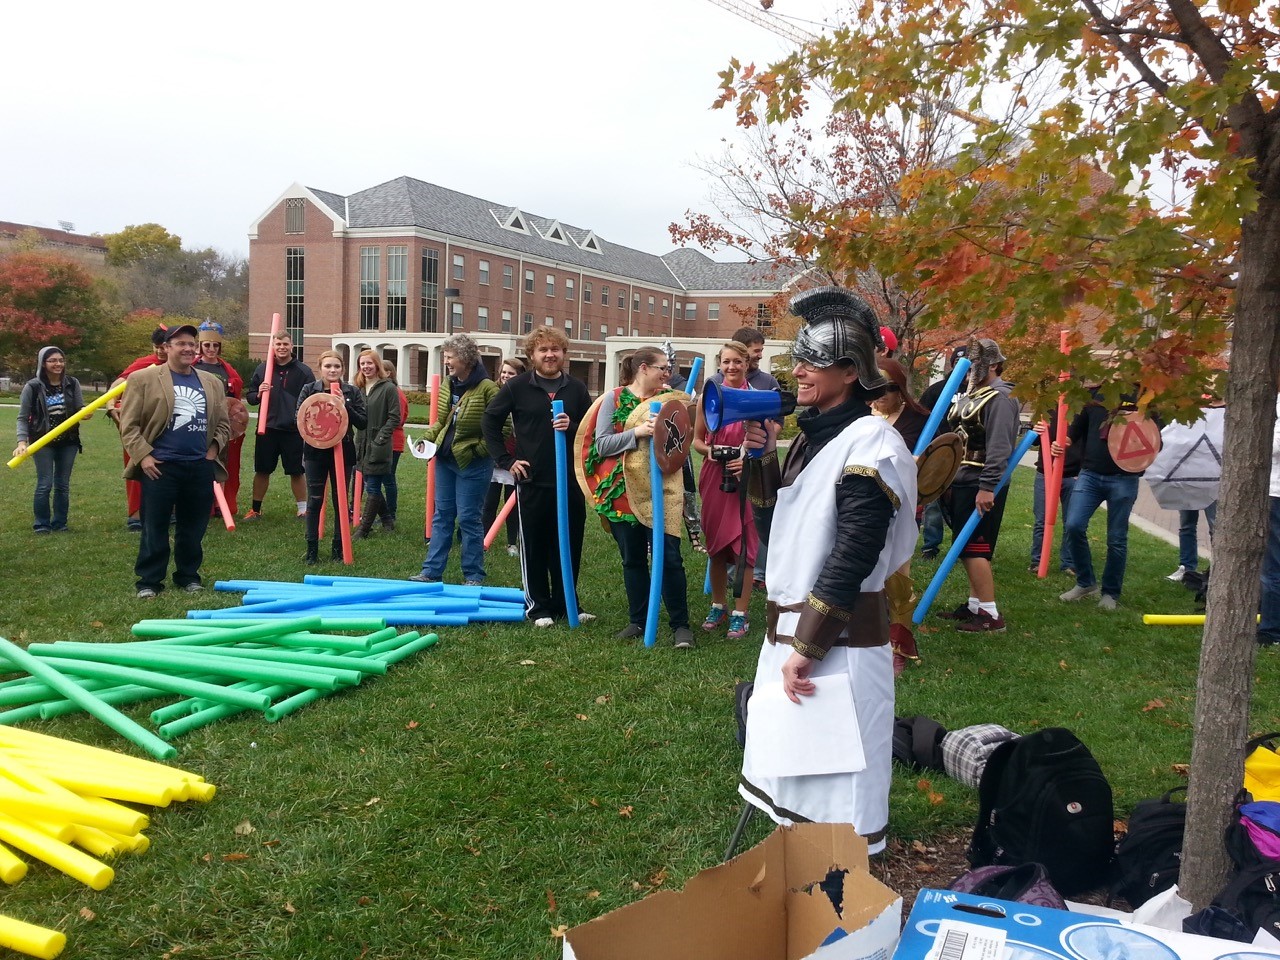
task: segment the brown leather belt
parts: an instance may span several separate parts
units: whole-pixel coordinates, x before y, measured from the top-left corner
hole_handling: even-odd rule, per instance
[[[832,647],[874,647],[890,643],[887,597],[884,590],[860,593],[854,603],[845,633],[834,641]],[[770,600],[766,605],[766,639],[771,643],[793,645],[795,637],[777,634],[777,625],[781,612],[798,613],[805,607],[804,603],[782,605]]]

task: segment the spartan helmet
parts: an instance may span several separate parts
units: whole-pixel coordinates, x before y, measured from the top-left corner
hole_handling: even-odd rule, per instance
[[[968,355],[972,364],[969,377],[969,390],[974,389],[984,383],[992,369],[1007,360],[994,340],[983,338],[974,341],[969,349]]]
[[[804,322],[792,348],[793,358],[822,369],[842,360],[851,361],[855,367],[860,385],[865,389],[874,390],[884,387],[888,382],[878,369],[875,350],[883,345],[877,317],[865,302],[849,291],[836,287],[822,287],[799,294],[790,302],[790,311]]]

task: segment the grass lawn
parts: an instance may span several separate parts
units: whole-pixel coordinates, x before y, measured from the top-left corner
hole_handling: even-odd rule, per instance
[[[220,787],[211,805],[183,804],[155,813],[148,853],[118,862],[116,882],[98,894],[40,864],[6,894],[0,912],[67,932],[66,958],[549,958],[561,955],[552,928],[586,921],[661,886],[675,886],[720,857],[738,814],[732,688],[752,675],[761,634],[763,597],[755,600],[753,640],[700,639],[696,651],[675,651],[664,628],[654,651],[611,639],[626,620],[617,549],[590,521],[581,595],[599,621],[576,631],[507,624],[441,631],[441,644],[347,694],[328,698],[274,725],[247,715],[178,739],[179,762]],[[1113,615],[1056,600],[1070,582],[1056,575],[1043,585],[1027,572],[1031,478],[1024,470],[1015,480],[996,563],[998,596],[1010,629],[1002,636],[970,636],[928,626],[919,639],[925,662],[900,678],[898,714],[926,713],[950,727],[991,720],[1023,732],[1044,725],[1068,725],[1092,748],[1115,788],[1119,812],[1181,780],[1171,767],[1188,761],[1199,630],[1142,626],[1142,612],[1192,612],[1191,594],[1162,578],[1176,565],[1176,548],[1133,531],[1123,607]],[[134,620],[238,603],[237,595],[207,593],[193,599],[170,591],[148,604],[133,599],[132,567],[138,539],[125,531],[119,447],[113,427],[100,415],[88,424],[72,483],[71,534],[36,537],[29,528],[33,466],[0,471],[1,635],[20,642],[125,640]],[[282,476],[274,478],[263,522],[229,533],[216,524],[206,538],[206,578],[301,578],[303,534]],[[892,795],[892,834],[910,838],[963,829],[975,814],[975,792],[942,776],[926,785],[900,770]],[[401,464],[400,530],[356,545],[355,575],[402,577],[417,570],[422,560],[423,467],[410,457]],[[1254,729],[1280,729],[1274,653],[1260,654]],[[68,717],[31,728],[131,753],[137,750],[87,718]],[[517,561],[498,549],[487,561],[490,583],[518,585]],[[687,556],[694,618],[703,615],[702,567]],[[968,593],[955,573],[936,606],[946,610]],[[0,432],[11,438],[16,408],[0,408]],[[749,843],[770,828],[757,816]],[[243,513],[252,457],[246,450]],[[919,580],[931,575],[935,564],[918,565]],[[448,579],[460,581],[455,553]]]

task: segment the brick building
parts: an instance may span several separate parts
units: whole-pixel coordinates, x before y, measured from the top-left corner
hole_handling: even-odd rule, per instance
[[[634,345],[673,339],[683,366],[747,322],[770,327],[769,301],[797,278],[760,264],[716,262],[696,251],[684,249],[659,256],[611,243],[589,230],[402,176],[346,197],[296,184],[284,192],[250,227],[250,349],[254,356],[265,356],[272,313],[279,313],[306,361],[332,345],[349,359],[368,346],[396,364],[401,385],[420,388],[441,371],[438,346],[448,334],[463,331],[475,338],[492,373],[503,356],[517,355],[523,334],[543,323],[561,330],[569,337],[571,370],[596,393],[614,378],[606,368],[625,339]]]
[[[77,234],[70,231],[0,221],[0,254],[16,249],[31,249],[46,253],[56,253],[74,260],[91,269],[101,269],[106,263],[106,243],[101,237]]]

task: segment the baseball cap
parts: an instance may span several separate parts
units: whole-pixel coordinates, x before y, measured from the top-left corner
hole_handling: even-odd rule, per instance
[[[898,339],[895,333],[887,326],[880,326],[880,333],[885,345],[886,351],[891,352],[896,351],[898,347]]]
[[[199,334],[197,329],[194,325],[188,324],[184,324],[168,329],[165,334],[164,342],[168,343],[180,334],[185,333],[190,335],[192,339],[198,339]]]

